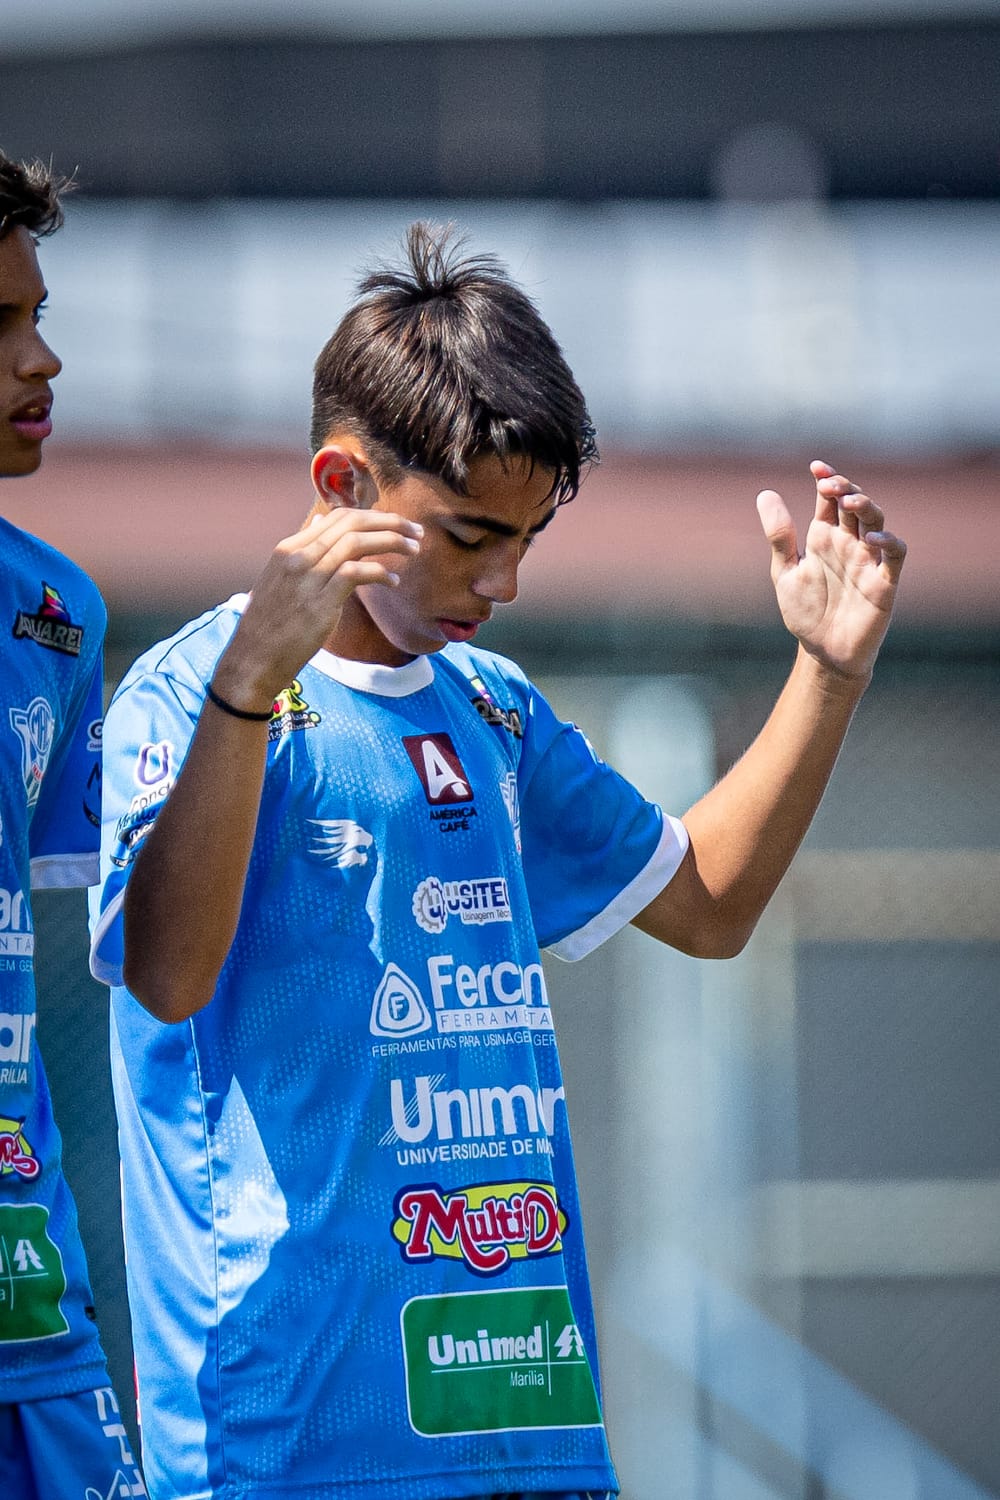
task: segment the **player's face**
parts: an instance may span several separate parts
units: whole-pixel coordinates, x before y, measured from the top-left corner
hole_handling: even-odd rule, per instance
[[[60,371],[61,362],[40,336],[38,325],[46,293],[36,256],[34,242],[28,230],[19,225],[0,239],[0,477],[31,474],[40,464],[42,443],[51,431],[50,411],[52,399],[49,383]]]
[[[368,636],[360,650],[366,660],[397,666],[417,655],[436,652],[448,643],[470,641],[497,604],[512,602],[516,596],[518,568],[530,544],[554,516],[557,507],[551,495],[553,472],[515,457],[505,465],[494,455],[472,461],[468,496],[459,496],[439,479],[413,473],[391,488],[381,489],[374,506],[416,520],[425,528],[418,555],[393,560],[390,565],[401,577],[397,589],[371,585],[356,590],[356,609],[345,611],[347,626]]]

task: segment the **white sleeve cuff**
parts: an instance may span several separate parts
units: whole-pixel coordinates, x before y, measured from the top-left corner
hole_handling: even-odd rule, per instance
[[[648,862],[633,879],[606,907],[583,926],[547,948],[547,952],[562,960],[575,961],[584,957],[626,925],[655,898],[674,876],[687,851],[689,840],[686,828],[680,820],[665,814],[660,840]]]

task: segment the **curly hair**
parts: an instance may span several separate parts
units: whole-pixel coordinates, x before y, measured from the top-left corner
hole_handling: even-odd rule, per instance
[[[60,199],[73,185],[71,180],[55,173],[41,161],[23,162],[12,160],[0,149],[0,239],[18,226],[25,227],[36,239],[55,232],[63,224],[63,211]]]
[[[314,369],[312,451],[341,429],[365,440],[374,470],[388,487],[401,479],[403,469],[418,469],[440,478],[458,494],[467,494],[470,462],[480,456],[521,457],[554,471],[552,494],[559,503],[574,498],[586,468],[598,460],[596,437],[582,394],[555,339],[530,298],[513,283],[494,256],[464,254],[465,244],[452,227],[416,222],[407,231],[403,266],[378,266],[359,283],[359,296],[319,355]]]

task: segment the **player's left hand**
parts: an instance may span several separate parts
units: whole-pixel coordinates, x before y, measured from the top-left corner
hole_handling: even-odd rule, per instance
[[[785,625],[816,660],[844,677],[868,679],[890,620],[906,549],[905,543],[884,528],[884,513],[860,488],[824,462],[814,460],[809,467],[816,482],[816,509],[806,534],[804,551],[800,555],[794,522],[780,494],[766,489],[757,496],[758,514],[772,550],[771,575]]]

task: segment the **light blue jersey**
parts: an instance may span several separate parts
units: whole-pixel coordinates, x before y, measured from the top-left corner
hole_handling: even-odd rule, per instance
[[[35,1032],[36,1009],[30,888],[86,885],[96,880],[100,798],[101,665],[106,612],[94,584],[72,563],[45,544],[0,519],[0,628],[3,632],[0,716],[0,1211],[0,1405],[66,1395],[107,1384],[74,1204],[61,1170],[61,1147]]]
[[[442,1500],[506,1491],[604,1491],[615,1486],[599,1405],[594,1330],[562,1081],[539,948],[578,958],[634,916],[672,876],[687,846],[684,831],[596,758],[582,734],[561,722],[513,664],[472,647],[454,646],[395,670],[317,654],[275,704],[261,810],[237,935],[211,1004],[181,1025],[159,1024],[120,987],[113,995],[113,1064],[123,1160],[125,1228],[147,1483],[153,1496],[297,1497],[302,1500]],[[214,668],[246,601],[237,597],[147,653],[126,676],[107,715],[102,887],[94,908],[93,972],[120,986],[121,904],[132,858],[177,777]]]

